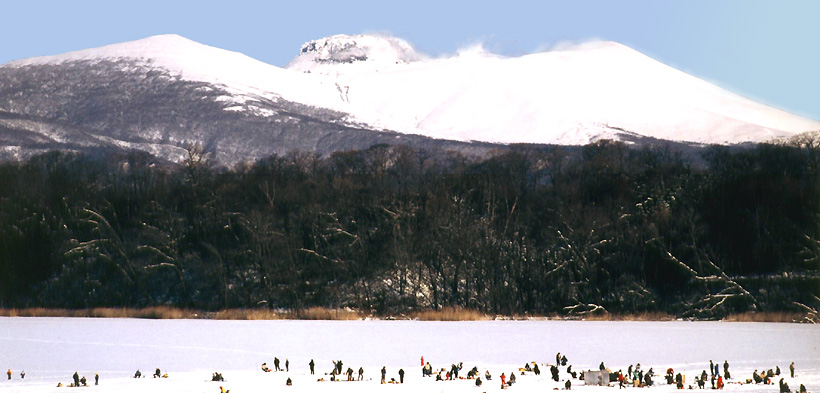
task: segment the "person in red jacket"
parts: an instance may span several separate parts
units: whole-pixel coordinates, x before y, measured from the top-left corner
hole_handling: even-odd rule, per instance
[[[500,377],[502,389],[503,388],[507,387],[505,383],[506,377],[504,373],[502,373]]]

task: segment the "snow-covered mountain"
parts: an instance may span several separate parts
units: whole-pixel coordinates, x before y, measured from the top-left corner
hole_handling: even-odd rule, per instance
[[[435,144],[449,148],[484,150],[482,143],[586,144],[600,139],[649,138],[698,143],[734,143],[763,141],[820,129],[820,123],[756,103],[674,69],[613,41],[590,43],[570,48],[508,59],[478,50],[467,50],[447,58],[430,59],[399,38],[374,35],[339,35],[308,42],[285,68],[276,67],[237,53],[203,45],[176,35],[165,35],[59,55],[18,60],[0,66],[0,140],[7,156],[57,147],[105,146],[142,150],[177,161],[184,146],[199,142],[215,152],[220,162],[231,163],[297,149],[321,152],[366,147],[374,143]]]
[[[518,142],[537,143],[582,144],[625,130],[641,135],[662,139],[703,143],[757,142],[820,128],[820,124],[746,99],[665,65],[615,42],[593,42],[567,49],[511,58],[501,57],[478,50],[463,52],[451,58],[430,60],[417,55],[408,44],[396,43],[393,37],[380,42],[369,36],[336,36],[304,44],[299,56],[287,68],[321,74],[341,88],[340,99],[350,105],[334,107],[353,114],[362,121],[389,129],[449,139],[512,143]],[[336,54],[347,61],[328,62]]]

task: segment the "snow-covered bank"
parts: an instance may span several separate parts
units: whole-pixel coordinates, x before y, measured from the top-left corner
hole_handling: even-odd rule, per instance
[[[751,377],[751,371],[779,367],[787,375],[789,362],[795,361],[798,376],[785,379],[794,390],[803,382],[811,393],[820,390],[820,329],[810,325],[757,323],[687,322],[479,321],[475,322],[361,321],[231,321],[40,318],[0,318],[0,368],[13,370],[13,380],[2,379],[0,388],[6,391],[53,392],[58,382],[69,384],[74,370],[92,381],[95,373],[100,373],[100,385],[92,388],[101,392],[218,392],[221,385],[233,392],[280,391],[289,376],[295,382],[290,391],[368,392],[389,389],[418,392],[499,391],[501,372],[508,374],[532,360],[542,365],[542,375],[520,375],[512,390],[526,392],[562,388],[567,375],[561,367],[561,382],[549,381],[549,368],[543,364],[553,363],[556,352],[565,354],[576,371],[596,368],[601,361],[614,370],[625,369],[631,364],[640,363],[645,371],[651,366],[660,375],[669,367],[686,375],[687,385],[713,360],[719,364],[728,359],[734,383]],[[421,376],[420,356],[438,369],[463,361],[463,375],[474,366],[495,376],[479,390],[471,380],[438,382]],[[364,367],[365,382],[316,382],[320,378],[328,379],[333,360],[343,360],[343,369]],[[264,361],[271,367],[274,357],[290,361],[290,372],[263,373],[259,368]],[[381,385],[379,371],[385,365],[388,379],[397,378],[399,367],[407,372],[404,386]],[[777,392],[777,386],[729,384],[725,389],[749,392]],[[572,380],[573,390],[602,391],[608,388],[584,387],[582,381]],[[169,374],[169,379],[150,379],[155,367]],[[225,383],[207,381],[215,370],[225,375]],[[658,376],[656,391],[674,390]],[[317,375],[309,375],[307,363],[314,358]],[[138,368],[149,377],[138,380],[131,378]],[[27,371],[24,381],[18,376],[21,370]]]

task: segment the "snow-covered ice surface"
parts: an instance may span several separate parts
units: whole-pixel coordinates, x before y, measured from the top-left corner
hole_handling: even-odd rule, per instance
[[[631,364],[640,363],[644,371],[651,367],[660,375],[669,367],[684,374],[688,385],[713,360],[719,364],[728,359],[733,378],[724,390],[743,392],[778,392],[777,377],[774,385],[737,384],[751,377],[751,371],[779,367],[792,390],[804,383],[810,392],[820,391],[820,329],[812,325],[760,323],[688,322],[479,321],[475,322],[363,321],[241,321],[41,318],[0,318],[0,369],[13,371],[13,379],[0,378],[0,390],[12,392],[42,392],[63,391],[55,387],[58,382],[68,385],[75,370],[92,382],[95,372],[100,374],[100,385],[89,388],[101,392],[219,392],[220,385],[234,393],[282,391],[303,392],[477,392],[500,391],[499,375],[515,371],[519,381],[508,391],[539,392],[561,388],[568,375],[562,366],[560,383],[549,380],[549,365],[558,351],[567,356],[575,371],[595,369],[602,360],[611,370],[625,369]],[[421,377],[420,356],[439,369],[463,361],[462,375],[476,365],[482,374],[488,369],[494,378],[477,389],[471,379],[440,382]],[[343,369],[364,367],[365,382],[328,382],[333,360],[343,360]],[[274,357],[290,361],[290,371],[265,373],[259,369],[263,361],[272,367]],[[399,367],[406,371],[405,385],[380,385],[380,369],[386,365],[387,379],[398,378]],[[541,364],[542,375],[522,375],[516,370],[532,360]],[[572,389],[590,393],[611,391],[618,388],[584,386],[582,381],[572,380]],[[671,392],[675,390],[658,376],[649,392]],[[151,379],[155,367],[170,375],[167,379]],[[222,372],[225,382],[209,382],[212,372]],[[788,364],[793,361],[796,366],[796,378],[788,378]],[[317,375],[309,375],[307,363],[314,358]],[[138,368],[147,378],[131,379]],[[294,381],[291,387],[284,386],[288,376]],[[26,370],[25,380],[18,377],[21,370]]]

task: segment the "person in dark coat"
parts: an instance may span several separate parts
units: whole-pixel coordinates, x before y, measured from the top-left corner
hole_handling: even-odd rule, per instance
[[[599,370],[603,371],[603,370],[607,369],[606,368],[604,364],[604,362],[601,362],[599,366]]]
[[[288,372],[289,372],[289,359],[286,358],[285,367],[285,371]]]
[[[779,382],[780,393],[790,393],[790,390],[788,385],[784,380],[782,377]]]
[[[482,381],[480,377],[477,377],[476,379],[475,386],[477,387],[481,387],[482,385]]]
[[[710,376],[714,376],[714,372],[715,370],[714,365],[711,359],[710,362],[710,366],[709,364],[710,372]]]
[[[400,369],[398,373],[399,373],[400,381],[400,383],[404,384],[403,383],[405,373],[403,369]]]
[[[385,384],[386,370],[386,366],[382,366],[384,367],[381,370],[381,383],[384,384]]]
[[[97,373],[95,373],[95,385],[98,385],[99,383],[99,374]]]
[[[314,370],[315,364],[313,359],[311,359],[309,363],[310,374],[312,375],[314,374]]]
[[[533,368],[533,371],[535,375],[540,375],[540,370],[538,364],[536,363]]]
[[[727,380],[728,379],[730,378],[728,368],[729,370],[729,365],[727,360],[725,360],[723,366],[724,376]]]
[[[571,390],[571,381],[569,378],[565,383],[565,389],[567,390]]]
[[[567,357],[564,354],[561,359],[561,366],[566,366],[568,361]]]
[[[790,374],[791,378],[794,378],[794,372],[795,368],[794,366],[794,362],[791,362],[789,367],[790,371]]]
[[[281,371],[280,365],[280,361],[277,356],[276,358],[275,356],[274,361],[274,370],[278,372],[279,371]]]
[[[75,372],[73,375],[74,386],[76,387],[79,386],[80,379],[78,374],[75,370]],[[139,374],[139,371],[138,372]]]

